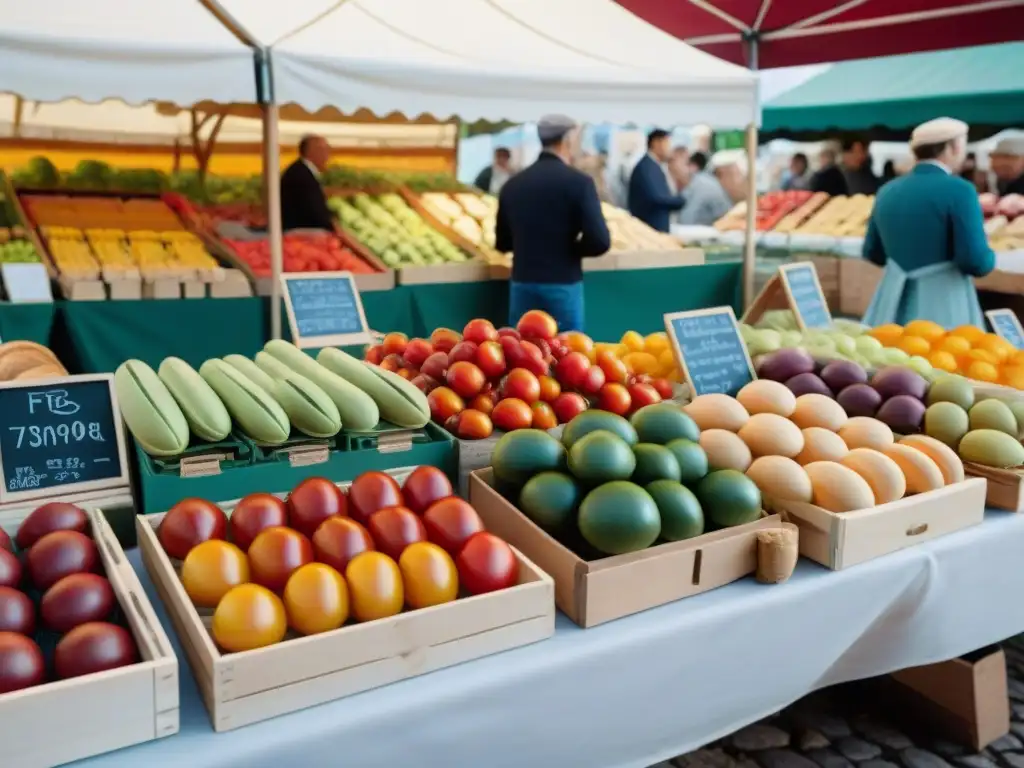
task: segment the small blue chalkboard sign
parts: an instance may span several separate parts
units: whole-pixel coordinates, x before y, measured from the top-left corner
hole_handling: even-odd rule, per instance
[[[9,382],[0,385],[0,500],[4,502],[128,485],[128,479],[121,420],[110,375],[88,375],[39,381]]]
[[[282,273],[282,289],[293,339],[298,347],[340,346],[367,342],[370,337],[360,297],[352,275],[346,272],[325,273]]]
[[[822,291],[814,264],[809,262],[785,265],[778,269],[792,310],[801,329],[828,328],[832,326],[832,318]]]
[[[715,393],[734,395],[744,386],[755,379],[752,363],[740,333],[731,307],[713,308],[668,314],[664,316],[666,330],[672,343],[674,354],[693,396]]]
[[[985,313],[994,332],[1002,338],[1010,343],[1018,350],[1024,349],[1024,330],[1017,315],[1011,309],[996,309]]]

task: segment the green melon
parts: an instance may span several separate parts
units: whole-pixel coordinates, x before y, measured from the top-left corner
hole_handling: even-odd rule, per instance
[[[522,429],[506,433],[498,440],[492,453],[491,464],[496,478],[506,484],[522,484],[538,473],[546,471],[556,471],[565,467],[565,449],[559,441],[544,431],[533,429]]]
[[[519,498],[519,508],[535,523],[544,530],[554,533],[564,531],[571,522],[580,502],[581,494],[576,482],[569,475],[559,472],[547,471],[536,475],[526,482],[521,491]]]
[[[762,504],[761,494],[756,484],[743,473],[736,470],[725,469],[711,472],[696,485],[696,495],[706,518],[716,526],[722,528],[746,524],[758,520],[761,514]]]
[[[703,512],[695,494],[680,483],[670,480],[658,480],[647,485],[645,489],[654,500],[661,518],[661,538],[670,541],[677,541],[692,538],[700,535],[704,532],[705,524]]]
[[[939,402],[948,402],[956,404],[966,411],[971,409],[975,401],[975,397],[972,385],[966,378],[955,375],[945,375],[939,377],[932,383],[927,392],[926,401],[929,406]]]
[[[1016,418],[1010,408],[1000,400],[994,399],[987,399],[975,404],[969,411],[969,425],[971,430],[988,429],[998,430],[1012,436],[1016,439],[1018,431]]]
[[[708,458],[704,450],[697,442],[682,438],[668,442],[666,447],[675,457],[680,467],[680,482],[687,484],[695,483],[707,475],[709,468]]]
[[[675,439],[684,438],[697,443],[700,431],[695,421],[682,410],[682,406],[669,402],[664,402],[642,407],[632,415],[630,422],[636,430],[640,442],[664,445]]]
[[[608,555],[616,555],[645,549],[656,541],[661,531],[661,520],[658,509],[652,497],[635,483],[616,481],[601,485],[588,493],[580,506],[578,520],[579,531],[591,546]]]
[[[582,412],[565,425],[562,434],[562,442],[566,449],[570,449],[578,440],[595,431],[602,430],[614,433],[631,446],[637,444],[638,440],[636,431],[629,421],[621,416],[605,411],[593,409]]]
[[[595,431],[576,441],[568,453],[568,469],[575,478],[591,486],[616,480],[629,480],[636,468],[636,459],[630,446],[617,435],[607,431]]]
[[[657,480],[680,480],[680,465],[671,451],[664,446],[647,443],[641,443],[633,446],[633,452],[637,463],[631,479],[635,483],[643,487]]]

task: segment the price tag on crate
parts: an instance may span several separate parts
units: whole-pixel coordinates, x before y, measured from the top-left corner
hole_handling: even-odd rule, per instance
[[[1024,330],[1017,315],[1010,309],[989,310],[985,314],[994,332],[1002,338],[1011,343],[1018,350],[1024,349]]]
[[[814,263],[803,262],[780,266],[778,276],[781,282],[791,308],[801,329],[805,330],[813,328],[829,328],[832,324],[832,317],[822,290]]]
[[[110,373],[30,381],[0,382],[0,503],[127,486],[129,482],[121,418]]]
[[[290,330],[295,344],[301,348],[315,348],[331,346],[342,346],[369,343],[370,333],[359,293],[352,274],[347,272],[318,272],[314,273],[285,273],[281,275],[282,287]]]
[[[741,335],[732,308],[727,306],[668,314],[664,316],[665,327],[672,344],[674,355],[693,396],[714,393],[736,394],[742,387],[756,378],[752,363]]]

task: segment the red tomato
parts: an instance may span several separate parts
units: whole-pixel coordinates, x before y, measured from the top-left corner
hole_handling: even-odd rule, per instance
[[[288,520],[286,504],[278,497],[268,493],[252,493],[240,500],[233,510],[230,519],[231,539],[243,552],[247,551],[252,542],[258,534],[267,528],[288,525]]]
[[[481,369],[473,363],[464,361],[458,361],[451,364],[446,374],[446,382],[453,391],[464,398],[471,398],[480,393],[486,381],[486,377]]]
[[[546,375],[549,371],[548,363],[541,349],[532,343],[524,340],[520,344],[520,348],[522,352],[522,358],[516,362],[515,367],[520,367],[525,368],[537,376]]]
[[[470,537],[457,556],[456,561],[460,582],[470,594],[481,594],[514,586],[518,581],[518,563],[509,545],[497,536],[487,532],[479,532]]]
[[[496,403],[491,415],[491,420],[497,428],[507,431],[529,428],[532,423],[532,410],[526,402],[517,398],[507,398]]]
[[[227,518],[220,508],[208,501],[196,498],[187,498],[174,505],[164,517],[157,530],[158,539],[169,556],[178,559],[184,559],[190,549],[198,544],[211,539],[225,539],[227,532]]]
[[[549,314],[540,310],[530,310],[519,319],[516,328],[522,336],[540,338],[549,340],[555,337],[558,331],[557,324],[554,318]]]
[[[468,404],[468,408],[479,411],[489,416],[493,410],[495,403],[495,396],[491,393],[481,393],[472,399]]]
[[[390,355],[380,362],[380,367],[393,373],[397,373],[398,370],[400,370],[404,363],[401,357],[396,355]]]
[[[596,360],[598,365],[605,374],[606,381],[620,384],[625,383],[629,373],[624,363],[613,353],[607,350],[603,350],[597,354]]]
[[[415,370],[407,367],[405,368],[400,368],[397,372],[396,370],[397,375],[406,380],[411,381],[416,375]]]
[[[489,320],[483,319],[473,319],[465,327],[463,331],[463,339],[481,344],[487,341],[494,341],[498,339],[498,334],[494,326]]]
[[[516,339],[520,339],[521,335],[517,329],[509,327],[504,327],[497,330],[497,332],[499,337],[505,336],[509,336]]]
[[[419,369],[426,359],[434,353],[434,348],[428,341],[418,338],[413,338],[407,345],[402,355],[408,365],[414,368]]]
[[[506,367],[505,363],[504,352],[498,341],[485,341],[478,347],[475,359],[477,365],[487,378],[496,378],[504,372]]]
[[[550,376],[539,376],[540,394],[540,399],[545,402],[550,403],[554,401],[561,392],[561,387],[556,379]]]
[[[409,341],[408,336],[403,333],[394,332],[385,335],[382,345],[383,351],[386,356],[393,354],[401,356],[404,352]]]
[[[559,360],[555,368],[556,375],[562,386],[581,390],[587,370],[591,367],[590,361],[585,354],[578,352],[570,352]]]
[[[368,529],[379,551],[397,561],[406,547],[410,544],[428,539],[422,520],[406,508],[399,505],[375,511],[369,518]]]
[[[583,393],[587,395],[596,395],[604,385],[606,378],[602,369],[598,366],[591,366],[585,373],[580,388]]]
[[[662,398],[664,400],[671,399],[673,395],[673,389],[672,384],[667,378],[655,378],[650,383]]]
[[[425,394],[428,394],[439,386],[439,382],[430,376],[421,373],[413,378],[412,377],[411,383]]]
[[[313,535],[312,542],[316,560],[332,567],[342,573],[353,558],[362,552],[375,550],[375,546],[372,538],[364,526],[349,517],[332,517],[324,521]]]
[[[515,368],[509,372],[502,383],[501,391],[504,398],[516,398],[528,404],[535,402],[540,399],[541,389],[538,377],[528,370],[521,368]]]
[[[288,519],[290,526],[309,538],[328,517],[348,515],[348,500],[344,492],[328,479],[321,477],[311,477],[303,480],[291,490],[287,499]]]
[[[282,527],[268,528],[260,533],[252,543],[247,553],[252,581],[276,592],[283,590],[291,574],[300,567],[314,560],[312,545],[306,537],[294,530]]]
[[[448,367],[448,357],[447,353],[438,351],[429,356],[420,367],[420,373],[438,381],[443,380]]]
[[[453,495],[454,491],[447,475],[436,467],[425,465],[417,468],[407,477],[402,487],[402,494],[408,508],[415,513],[421,515],[435,502]]]
[[[629,392],[623,384],[619,383],[607,383],[600,389],[596,407],[600,409],[624,416],[631,411],[632,401]]]
[[[473,507],[467,502],[460,498],[453,496],[436,502],[424,513],[423,520],[428,540],[441,547],[455,557],[467,540],[474,534],[485,530],[483,522]]]
[[[447,353],[457,344],[462,340],[461,334],[451,329],[442,327],[434,330],[431,335],[429,340],[436,351]]]
[[[448,419],[462,411],[465,407],[464,400],[449,387],[442,386],[434,389],[428,394],[427,398],[432,420],[443,425]]]
[[[466,409],[446,421],[444,426],[450,432],[460,439],[474,440],[488,438],[493,432],[493,423],[489,415],[480,411],[472,409]]]
[[[452,348],[448,353],[448,359],[449,365],[458,362],[474,362],[479,345],[471,341],[461,341]]]
[[[364,473],[355,479],[349,489],[349,514],[356,521],[366,525],[371,515],[378,510],[390,507],[402,506],[403,502],[400,487],[395,479],[386,473],[374,471]]]
[[[558,419],[559,423],[567,423],[580,413],[588,409],[588,405],[587,400],[577,393],[562,392],[551,405]]]
[[[636,410],[650,404],[661,402],[662,399],[658,392],[652,385],[645,383],[636,383],[630,386],[628,390],[632,400],[632,408]]]
[[[540,401],[532,404],[531,409],[533,413],[532,420],[532,428],[547,430],[557,426],[558,421],[553,409],[549,403]]]
[[[450,555],[441,548],[429,542],[417,542],[406,548],[399,561],[399,567],[402,575],[405,598],[405,602],[413,609],[423,608],[456,600],[458,593],[458,578],[455,565]]]
[[[534,337],[523,339],[537,348],[547,363],[552,359],[552,351],[551,344],[546,340]]]

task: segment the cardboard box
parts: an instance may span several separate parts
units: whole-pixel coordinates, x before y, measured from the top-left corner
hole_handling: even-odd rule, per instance
[[[882,276],[882,268],[863,259],[851,258],[839,259],[840,278],[839,293],[839,310],[840,314],[858,317],[864,316]]]
[[[834,513],[814,505],[796,501],[766,500],[766,506],[800,528],[799,546],[800,554],[833,570],[839,570],[981,523],[984,518],[986,489],[985,480],[969,478],[964,481],[930,492],[908,496],[890,503],[849,513]]]
[[[689,540],[658,545],[642,551],[590,561],[584,560],[542,530],[492,488],[492,469],[472,471],[470,478],[470,500],[488,529],[521,551],[554,579],[556,602],[560,610],[580,626],[587,628],[722,586],[755,572],[757,565],[757,531],[782,526],[778,515],[765,516],[757,522],[705,534]]]
[[[103,568],[141,656],[136,664],[86,676],[47,683],[19,691],[0,695],[0,741],[3,745],[3,764],[20,768],[49,768],[177,733],[179,729],[179,701],[178,662],[167,637],[135,573],[99,505],[131,506],[131,495],[99,492],[65,499],[86,508],[92,537],[97,544]],[[3,511],[3,526],[13,536],[18,524],[37,504],[31,503]]]
[[[307,637],[290,637],[281,643],[250,651],[224,654],[216,647],[209,629],[212,618],[210,611],[201,616],[187,595],[175,567],[155,537],[162,515],[138,516],[136,525],[143,561],[163,601],[185,651],[215,731],[219,733],[474,659],[542,640],[554,635],[553,583],[548,576],[518,551],[519,582],[515,587],[360,624],[350,624],[333,631]],[[220,505],[229,513],[237,501]]]
[[[959,658],[934,664],[900,670],[891,675],[892,680],[911,694],[911,708],[920,709],[941,729],[944,737],[959,741],[978,752],[1010,731],[1010,718],[1005,657],[1003,651],[996,646],[991,646]]]

